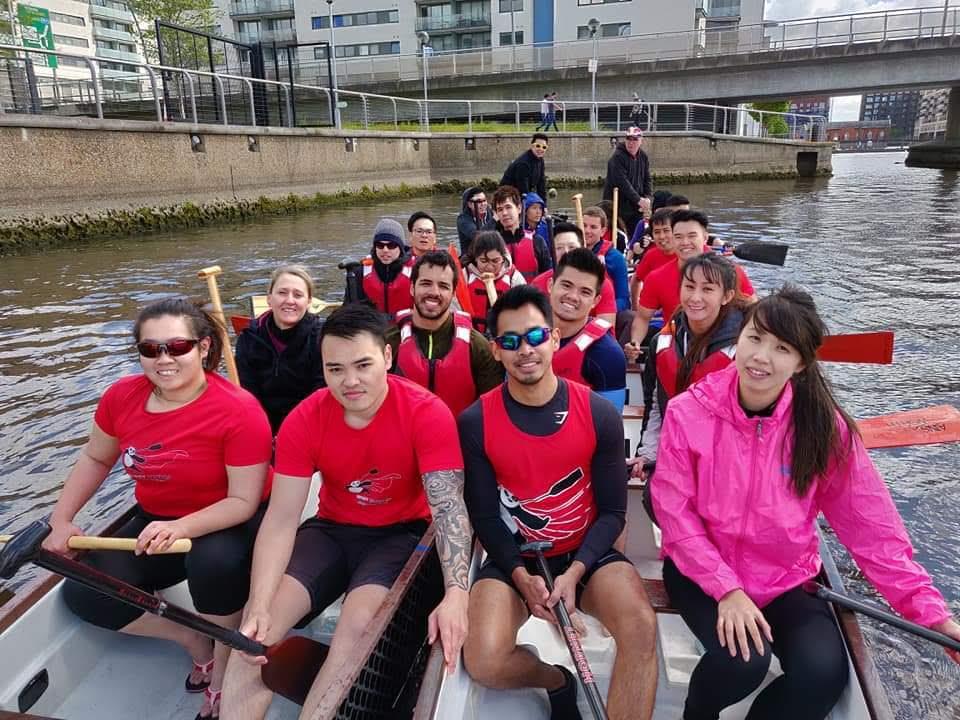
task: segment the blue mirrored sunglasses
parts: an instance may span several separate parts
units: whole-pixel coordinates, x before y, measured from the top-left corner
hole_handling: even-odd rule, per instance
[[[501,348],[508,351],[515,351],[519,349],[524,339],[530,347],[535,347],[541,345],[549,339],[551,334],[551,329],[547,327],[535,327],[521,334],[515,333],[506,333],[494,338],[494,342]]]

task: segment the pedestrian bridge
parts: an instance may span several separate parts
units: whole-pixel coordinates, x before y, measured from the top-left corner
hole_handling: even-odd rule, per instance
[[[531,45],[429,55],[426,69],[428,93],[436,97],[463,97],[466,85],[475,99],[538,98],[545,90],[557,91],[561,100],[590,100],[592,78],[588,66],[594,50],[598,56],[597,93],[603,97],[629,99],[635,91],[645,100],[753,100],[788,96],[853,94],[884,89],[960,86],[960,5],[866,13],[750,25],[727,31],[701,31],[605,38],[595,44],[590,40],[539,46]],[[338,85],[391,95],[423,94],[423,58],[416,56],[384,56],[337,61]],[[300,66],[301,76],[310,75],[310,66]]]

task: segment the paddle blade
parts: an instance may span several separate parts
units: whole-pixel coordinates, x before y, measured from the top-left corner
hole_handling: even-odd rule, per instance
[[[817,353],[817,359],[823,361],[859,363],[886,364],[891,364],[893,360],[894,333],[890,331],[830,335],[824,336],[824,341]]]
[[[461,310],[473,316],[473,309],[471,296],[466,284],[466,279],[456,248],[452,242],[448,247],[448,251],[452,258],[459,278],[456,288],[456,297],[459,303]]]
[[[755,241],[748,241],[733,247],[733,254],[741,259],[766,264],[783,266],[790,246],[782,243]]]
[[[270,647],[267,664],[261,667],[261,679],[270,690],[297,704],[302,706],[319,671],[329,652],[329,646],[307,637],[294,635]]]
[[[229,319],[235,334],[239,336],[245,328],[246,329],[251,324],[252,320],[249,316],[245,316],[230,315]]]
[[[943,443],[960,441],[960,411],[948,404],[934,407],[890,414],[857,422],[866,448],[884,448],[901,446]]]

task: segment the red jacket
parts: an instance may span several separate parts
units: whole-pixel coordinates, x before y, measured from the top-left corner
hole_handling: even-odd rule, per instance
[[[392,316],[401,310],[412,307],[411,282],[412,267],[406,265],[391,283],[386,284],[382,281],[372,265],[363,265],[363,275],[362,286],[367,297],[379,310]]]

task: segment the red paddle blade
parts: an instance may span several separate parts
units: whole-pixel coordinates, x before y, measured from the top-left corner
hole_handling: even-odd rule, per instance
[[[239,336],[241,332],[251,324],[252,320],[249,316],[241,316],[231,315],[229,319],[234,330],[235,334]]]
[[[857,424],[867,448],[882,448],[915,445],[943,443],[960,441],[960,411],[948,404],[934,407],[896,413],[860,421]]]
[[[261,668],[261,679],[270,690],[295,703],[302,706],[319,671],[329,652],[329,646],[307,637],[294,635],[270,647],[268,654],[268,663]]]
[[[448,247],[448,251],[452,258],[458,274],[459,278],[456,289],[456,296],[462,311],[473,314],[472,300],[469,290],[466,285],[466,279],[463,274],[463,269],[456,248],[452,242]]]
[[[818,359],[822,361],[881,364],[891,364],[893,360],[894,333],[890,331],[831,335],[825,336],[823,344],[817,354]]]

